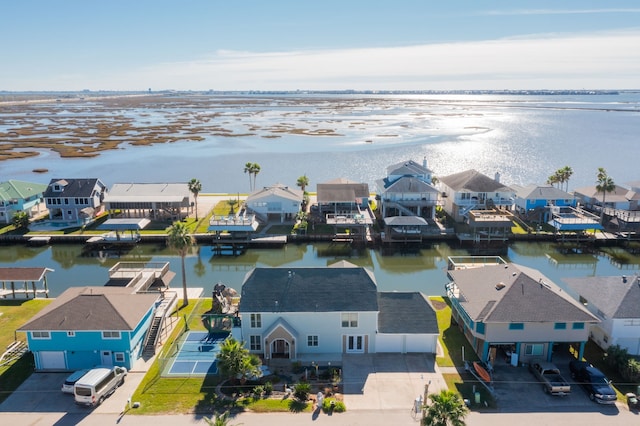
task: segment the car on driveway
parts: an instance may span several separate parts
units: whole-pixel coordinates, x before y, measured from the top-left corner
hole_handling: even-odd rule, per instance
[[[74,394],[74,386],[76,382],[86,374],[90,370],[86,369],[82,369],[84,370],[79,370],[74,372],[66,378],[62,385],[61,390],[63,393],[70,394]]]
[[[572,378],[580,382],[583,387],[588,394],[590,399],[600,404],[615,404],[617,398],[615,390],[611,387],[610,382],[601,371],[587,362],[574,360],[569,363]]]

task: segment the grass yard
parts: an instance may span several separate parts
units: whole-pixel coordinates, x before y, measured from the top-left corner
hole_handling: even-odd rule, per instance
[[[464,358],[469,361],[474,361],[478,359],[473,349],[457,326],[451,323],[451,307],[447,297],[429,297],[436,311],[438,325],[440,332],[439,341],[444,354],[436,357],[437,365],[443,367],[464,366],[462,351],[462,347],[464,347]]]

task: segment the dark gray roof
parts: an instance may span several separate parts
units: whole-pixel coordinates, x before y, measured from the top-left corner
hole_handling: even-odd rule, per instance
[[[450,188],[456,191],[462,191],[477,192],[481,193],[486,192],[509,192],[513,190],[510,187],[506,186],[495,180],[473,169],[442,177],[438,179]]]
[[[420,164],[412,160],[408,160],[400,163],[393,164],[387,168],[387,175],[400,175],[413,176],[429,174],[431,171],[427,168]]]
[[[640,277],[634,275],[625,277],[621,276],[601,276],[581,278],[569,278],[565,279],[571,289],[575,291],[586,300],[589,305],[592,305],[604,313],[607,318],[630,319],[635,319],[640,318]]]
[[[34,330],[47,331],[98,331],[102,330],[125,331],[131,331],[135,329],[160,296],[158,293],[134,294],[131,289],[115,287],[72,287],[65,291],[53,302],[31,318],[28,322],[18,329],[18,331],[30,331]]]
[[[448,272],[460,291],[459,301],[473,321],[494,322],[599,322],[599,320],[558,286],[538,271],[519,265],[510,264],[506,265],[490,265],[474,268],[455,270]]]
[[[522,187],[522,186],[513,185],[512,187],[515,191],[517,196],[524,199],[535,200],[541,199],[548,200],[573,199],[573,195],[558,188],[548,185],[530,185]]]
[[[439,332],[436,313],[431,304],[425,296],[418,292],[379,292],[378,297],[379,312],[378,321],[378,330],[381,333],[398,334],[438,334]]]
[[[339,179],[324,183],[317,184],[317,200],[319,203],[342,202],[354,202],[359,199],[368,198],[370,195],[369,187],[367,183],[358,183],[343,179]]]
[[[243,284],[240,305],[239,309],[241,313],[248,312],[355,312],[378,311],[377,294],[377,287],[372,273],[362,267],[351,267],[346,265],[336,267],[308,268],[256,268],[248,274]]]
[[[99,181],[97,178],[83,178],[81,179],[51,179],[49,184],[43,196],[47,198],[62,197],[91,197],[96,185]],[[53,186],[57,183],[64,187],[63,191],[59,192],[53,190]]]

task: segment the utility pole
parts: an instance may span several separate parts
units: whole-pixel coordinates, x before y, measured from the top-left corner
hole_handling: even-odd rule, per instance
[[[422,415],[422,419],[424,420],[426,416],[426,412],[428,404],[428,397],[429,387],[431,383],[430,379],[425,385],[424,391],[423,402]],[[424,423],[424,422],[425,421],[421,422]]]

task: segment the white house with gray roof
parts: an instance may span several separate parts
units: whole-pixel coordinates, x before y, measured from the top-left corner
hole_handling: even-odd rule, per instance
[[[578,301],[602,321],[592,325],[590,331],[590,337],[605,351],[610,345],[618,345],[622,348],[627,349],[630,355],[640,355],[640,279],[639,275],[622,276],[602,276],[579,278],[569,278],[565,279],[571,289],[576,292]]]
[[[428,300],[419,293],[379,293],[372,271],[344,262],[340,262],[332,266],[320,268],[256,268],[249,272],[243,284],[239,310],[242,321],[242,338],[251,352],[267,358],[283,358],[308,362],[313,360],[318,361],[341,362],[342,354],[353,353],[399,352],[435,352],[438,333],[436,315]]]
[[[548,278],[536,270],[519,265],[507,263],[501,259],[493,264],[483,264],[483,258],[470,257],[468,262],[458,264],[447,272],[451,282],[445,286],[452,305],[452,319],[457,323],[480,358],[485,361],[495,359],[497,350],[503,346],[517,353],[518,361],[526,363],[534,358],[552,359],[552,348],[555,343],[572,343],[578,347],[580,359],[589,336],[589,328],[601,321]]]
[[[462,221],[471,210],[491,209],[495,207],[510,210],[515,198],[515,191],[510,187],[500,183],[500,176],[497,172],[495,178],[491,178],[473,169],[439,178],[438,187],[441,192],[443,207],[456,221]]]
[[[117,183],[113,185],[104,199],[105,208],[111,217],[116,212],[122,217],[139,217],[160,220],[166,219],[174,221],[186,218],[192,210],[195,203],[194,196],[190,191],[187,182],[181,183]]]
[[[246,209],[265,221],[275,219],[281,222],[294,219],[297,213],[300,211],[304,196],[303,191],[291,188],[282,184],[277,183],[271,186],[266,187],[249,195],[245,202]]]

